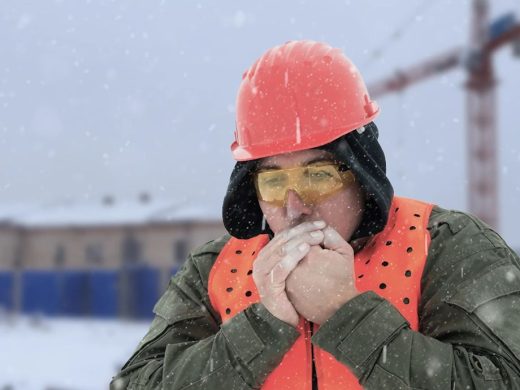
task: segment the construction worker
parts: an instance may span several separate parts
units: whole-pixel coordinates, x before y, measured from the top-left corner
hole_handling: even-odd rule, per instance
[[[236,162],[223,203],[223,222],[229,234],[194,250],[155,306],[155,318],[150,329],[120,373],[112,380],[111,388],[150,389],[421,389],[520,389],[520,259],[494,230],[474,216],[425,202],[396,196],[386,174],[385,156],[378,142],[378,129],[373,122],[380,110],[370,98],[359,71],[340,50],[314,41],[293,41],[270,49],[245,72],[238,92],[235,140],[231,147]]]

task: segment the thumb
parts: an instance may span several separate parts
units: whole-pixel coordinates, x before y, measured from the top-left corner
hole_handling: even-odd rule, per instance
[[[353,256],[353,249],[334,228],[328,226],[322,230],[324,235],[323,245],[325,249],[333,250],[339,253],[346,255]]]

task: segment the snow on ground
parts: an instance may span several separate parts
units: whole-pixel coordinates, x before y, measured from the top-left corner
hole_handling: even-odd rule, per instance
[[[151,322],[133,322],[118,320],[81,319],[69,318],[51,318],[39,316],[13,316],[0,313],[0,390],[97,390],[108,389],[110,380],[131,355],[140,339],[144,336]]]

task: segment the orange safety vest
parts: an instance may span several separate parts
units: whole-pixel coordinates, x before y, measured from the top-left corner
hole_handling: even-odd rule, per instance
[[[393,304],[407,320],[412,330],[418,330],[418,316],[417,309],[421,293],[420,288],[422,274],[428,252],[430,237],[427,225],[433,205],[416,200],[399,197],[394,197],[386,226],[372,241],[354,256],[356,287],[360,292],[372,290]],[[259,251],[269,242],[268,235],[260,235],[247,240],[232,239],[224,246],[212,268],[209,277],[209,297],[214,308],[220,313],[222,321],[226,321],[250,305],[259,301],[259,297],[252,275],[252,265]],[[309,322],[301,318],[298,327],[300,335],[289,351],[284,356],[281,363],[269,374],[261,389],[286,390],[292,389],[307,390],[312,389],[312,376],[311,335]],[[314,356],[319,390],[362,389],[357,379],[351,372],[347,366],[337,361],[334,356],[314,345]]]

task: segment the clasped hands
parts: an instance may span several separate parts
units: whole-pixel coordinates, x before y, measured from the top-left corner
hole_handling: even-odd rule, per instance
[[[359,293],[355,287],[354,272],[354,250],[336,230],[321,221],[306,222],[277,234],[260,252],[253,265],[253,276],[262,304],[276,317],[296,327],[299,321],[299,315],[314,323],[321,324],[333,315],[341,306]]]

